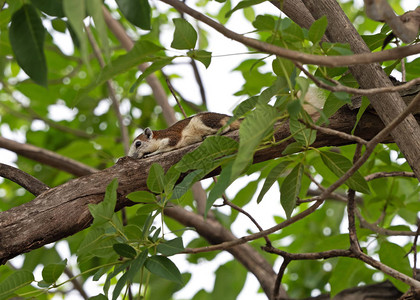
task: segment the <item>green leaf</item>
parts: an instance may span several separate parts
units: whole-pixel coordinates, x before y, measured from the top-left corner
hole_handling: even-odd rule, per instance
[[[130,263],[130,267],[128,271],[127,272],[127,281],[131,283],[132,281],[133,283],[135,275],[140,271],[140,270],[143,266],[147,258],[148,254],[148,250],[144,250],[138,255],[136,259],[135,259]]]
[[[290,161],[282,161],[272,168],[266,179],[259,195],[257,199],[257,203],[260,203],[266,193],[276,181],[281,174],[283,174],[286,169],[290,163]]]
[[[63,9],[66,16],[67,17],[72,29],[76,35],[79,43],[80,43],[81,56],[85,64],[89,66],[88,55],[87,39],[84,30],[84,25],[83,21],[86,16],[86,8],[84,0],[63,0]]]
[[[116,300],[119,297],[122,290],[126,284],[127,280],[128,273],[124,273],[119,279],[116,284],[112,294],[112,300]]]
[[[356,121],[351,132],[352,136],[353,135],[361,118],[369,105],[370,105],[370,101],[369,100],[366,96],[362,96],[361,103],[361,105],[359,109],[357,114]]]
[[[45,13],[51,16],[55,16],[61,18],[65,16],[63,10],[63,1],[61,0],[51,0],[47,1],[43,0],[31,0],[32,4],[33,4],[39,9]]]
[[[67,259],[66,259],[60,263],[54,264],[50,264],[44,267],[42,271],[42,277],[45,282],[50,284],[56,282],[63,272],[65,268],[67,263]]]
[[[185,20],[180,18],[173,19],[175,27],[174,35],[172,43],[171,42],[171,47],[176,49],[183,50],[187,50],[192,49],[195,47],[197,40],[197,33],[191,24]]]
[[[258,105],[255,110],[250,113],[241,124],[239,131],[240,140],[238,152],[237,156],[232,167],[231,180],[236,179],[247,166],[252,162],[254,151],[263,139],[273,132],[274,128],[273,127],[276,121],[277,114],[277,110],[271,106],[267,105]]]
[[[259,4],[266,1],[267,0],[244,0],[240,2],[233,8],[233,9],[226,13],[225,17],[228,18],[236,11],[240,9],[243,9],[254,5]]]
[[[325,15],[314,22],[313,23],[309,29],[308,36],[310,41],[314,44],[318,43],[322,38],[325,33],[326,29],[328,25],[328,21]]]
[[[150,191],[156,193],[162,193],[162,192],[164,188],[164,173],[163,169],[160,164],[155,163],[154,162],[150,168],[147,180],[147,185]]]
[[[394,269],[411,277],[412,270],[411,269],[409,260],[404,249],[400,246],[396,244],[389,242],[383,242],[380,244],[380,248],[378,252],[381,262]],[[406,291],[409,287],[408,285],[390,276],[386,277],[402,292]]]
[[[34,281],[34,278],[33,273],[25,270],[19,270],[14,272],[9,276],[2,282],[0,284],[0,299],[5,299],[11,294],[15,291],[21,288],[30,284]]]
[[[207,216],[207,212],[208,212],[215,201],[222,196],[222,195],[233,181],[231,175],[232,171],[232,167],[234,162],[231,162],[226,165],[222,167],[222,171],[218,179],[218,180],[214,186],[211,190],[207,199],[206,204],[205,216]]]
[[[103,202],[96,204],[89,204],[88,206],[89,210],[92,215],[94,219],[92,226],[97,225],[103,224],[111,220],[114,213],[117,197],[116,192],[118,185],[118,181],[116,178],[107,186],[105,196]]]
[[[105,295],[101,294],[98,294],[98,295],[91,297],[89,297],[89,300],[108,300],[108,299]]]
[[[132,259],[136,257],[137,253],[135,249],[129,245],[124,243],[115,243],[117,244],[113,244],[113,248],[116,253],[123,257],[131,258]]]
[[[187,55],[192,58],[201,62],[207,69],[211,63],[212,53],[204,50],[190,50],[192,51],[188,51]]]
[[[177,238],[165,242],[158,245],[157,248],[157,252],[158,252],[166,256],[170,256],[179,253],[184,250],[183,242],[181,237],[177,237]]]
[[[134,202],[147,203],[155,203],[157,202],[156,197],[155,195],[149,192],[145,191],[135,191],[137,192],[133,192],[127,195],[127,198]]]
[[[261,31],[270,31],[274,30],[275,25],[275,21],[273,17],[268,15],[258,15],[255,20],[255,21],[252,22],[252,25],[257,29]]]
[[[304,168],[303,164],[298,164],[290,173],[285,179],[282,184],[280,190],[280,201],[282,206],[285,211],[287,218],[290,218],[293,211],[296,205],[297,198],[300,192],[301,185]]]
[[[366,268],[362,262],[352,258],[340,257],[329,279],[329,282],[331,286],[331,298],[332,298],[341,291],[355,286],[363,280],[362,274],[366,274]],[[371,272],[371,270],[368,271]]]
[[[181,173],[176,167],[178,165],[174,164],[176,165],[172,165],[166,173],[164,177],[164,190],[167,195],[169,195],[173,190],[174,186],[178,180]]]
[[[321,158],[324,163],[336,176],[340,177],[352,167],[352,162],[340,154],[329,151],[320,151]],[[367,194],[370,194],[370,190],[368,185],[366,181],[359,171],[358,171],[350,177],[345,183],[353,190]]]
[[[151,9],[148,0],[116,0],[117,4],[120,9],[122,13],[127,19],[130,22],[134,25],[142,29],[147,30],[151,30]]]
[[[155,72],[162,69],[165,66],[170,64],[175,57],[168,57],[170,58],[166,58],[160,59],[154,62],[149,66],[143,72],[137,79],[134,84],[130,87],[130,93],[134,92],[134,91],[146,77]]]
[[[145,260],[145,267],[152,273],[166,279],[170,280],[179,284],[183,285],[182,277],[178,269],[174,263],[166,257],[162,256],[154,255]]]
[[[238,147],[238,143],[234,140],[230,138],[223,136],[208,136],[198,148],[191,152],[186,154],[176,165],[176,169],[181,172],[186,172],[192,169],[201,169],[207,172],[211,171],[217,164],[217,159],[222,157],[233,153],[237,151]]]
[[[302,113],[297,116],[291,116],[289,122],[289,124],[290,130],[295,140],[301,145],[305,147],[309,146],[315,141],[316,137],[316,131],[312,129],[307,127],[307,126],[298,120],[303,119],[308,121],[306,122],[311,122],[309,117],[305,111],[302,112]],[[300,116],[304,116],[303,118]]]
[[[202,178],[205,174],[204,170],[199,169],[192,172],[187,175],[182,181],[182,182],[175,186],[172,196],[171,200],[180,199],[191,187],[196,181]]]
[[[236,260],[232,260],[226,263],[225,263],[217,269],[213,292],[211,294],[211,299],[237,299],[240,292],[243,290],[247,276],[247,272],[245,268]],[[250,297],[251,299],[254,297]]]
[[[47,86],[47,66],[44,51],[45,30],[35,7],[29,4],[25,4],[17,11],[12,15],[9,34],[10,43],[18,64],[32,80],[38,84],[45,87]]]
[[[234,118],[238,118],[244,115],[253,109],[254,109],[258,101],[259,97],[257,96],[253,96],[243,101],[233,110]]]
[[[87,11],[92,17],[94,21],[96,30],[97,30],[100,41],[101,50],[103,50],[107,61],[109,61],[110,55],[110,50],[108,38],[107,33],[107,28],[102,10],[103,2],[102,0],[90,0],[86,1]]]
[[[303,150],[303,148],[301,144],[297,142],[294,142],[286,146],[286,148],[282,151],[282,155],[287,155],[299,152]]]

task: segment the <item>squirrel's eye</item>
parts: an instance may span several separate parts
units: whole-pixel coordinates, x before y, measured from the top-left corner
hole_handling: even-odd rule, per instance
[[[137,148],[141,146],[142,142],[140,141],[136,141],[135,144],[136,149]]]

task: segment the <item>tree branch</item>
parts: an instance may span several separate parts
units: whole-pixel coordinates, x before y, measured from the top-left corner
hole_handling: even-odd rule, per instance
[[[323,56],[308,54],[283,48],[241,35],[228,29],[222,25],[197,11],[189,7],[179,0],[161,0],[161,1],[170,5],[177,9],[178,11],[183,12],[208,25],[218,31],[225,36],[262,52],[272,54],[305,64],[312,64],[322,66],[333,67],[359,65],[398,59],[420,53],[420,44],[396,48],[379,52],[371,53],[365,53],[343,56]]]
[[[51,151],[34,146],[29,144],[25,144],[19,143],[14,141],[0,136],[0,148],[2,148],[15,152],[15,153],[53,167],[60,170],[67,172],[76,176],[81,176],[93,173],[97,171],[96,169],[88,166],[79,162],[66,157],[62,156]]]
[[[40,181],[36,178],[18,169],[8,165],[0,163],[0,176],[8,179],[16,183],[24,188],[30,192],[34,195],[38,195],[50,188],[47,185]]]

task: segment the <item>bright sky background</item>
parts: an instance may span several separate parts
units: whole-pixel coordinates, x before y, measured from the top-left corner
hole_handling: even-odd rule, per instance
[[[250,56],[245,54],[237,55],[232,54],[244,53],[248,51],[246,47],[225,37],[206,26],[202,25],[209,33],[209,47],[207,51],[214,53],[210,67],[206,69],[199,61],[198,64],[206,92],[209,110],[222,113],[231,113],[232,109],[245,98],[232,95],[239,90],[243,83],[242,75],[238,72],[231,72],[241,61]],[[181,291],[176,294],[176,299],[189,299],[199,290],[203,288],[210,292],[214,283],[214,272],[218,266],[232,259],[231,255],[225,252],[219,254],[213,262],[204,262],[194,265],[187,263],[182,255],[172,257],[182,272],[188,271],[193,273],[192,279]],[[244,209],[252,213],[252,214],[264,229],[275,225],[274,221],[266,216],[267,209],[283,214],[283,211],[279,204],[279,191],[275,185],[267,194],[261,204],[257,206],[255,198]],[[190,65],[177,65],[164,68],[167,73],[175,73],[182,76],[178,79],[173,80],[173,85],[189,100],[200,99],[199,92]],[[238,298],[240,300],[251,300],[267,299],[264,294],[256,294],[260,286],[254,275],[249,274],[243,290]],[[238,11],[234,13],[226,25],[229,29],[241,33],[249,32],[254,29],[249,22],[244,19],[242,12]],[[247,218],[240,215],[233,225],[233,233],[239,237],[245,235],[248,230],[256,230]],[[73,113],[59,105],[51,107],[50,115],[56,120],[71,118]],[[233,196],[251,180],[255,180],[257,176],[253,175],[248,178],[242,178],[238,180],[226,191],[229,197]],[[0,130],[2,136],[21,142],[26,142],[22,132],[11,132],[6,125],[1,125]],[[256,14],[272,13],[279,13],[270,3],[266,2],[255,6]],[[0,162],[12,165],[16,159],[16,155],[9,151],[0,149]],[[167,31],[162,32],[161,41],[168,50],[170,48],[174,27],[167,26]],[[58,35],[63,51],[72,54],[72,44],[67,35]],[[58,245],[63,258],[69,258],[70,253],[65,242],[59,242]],[[87,284],[90,297],[102,292],[102,288],[96,289],[97,283]],[[405,11],[414,9],[419,5],[419,1],[407,1],[402,2]],[[184,246],[197,235],[190,231],[184,241]],[[166,11],[168,6],[157,1],[153,3],[162,11]],[[68,295],[68,299],[79,299],[79,293],[75,292]],[[13,265],[19,266],[22,260],[18,257],[12,260]],[[209,5],[214,5],[215,13],[220,6],[218,2],[209,2]],[[108,105],[102,102],[102,106],[97,108],[97,112],[106,109]],[[169,50],[168,54],[177,54],[184,53],[177,50]],[[363,9],[363,0],[358,0],[357,8]],[[41,267],[36,270],[36,278],[40,279]],[[273,269],[277,272],[281,261],[278,260]],[[202,183],[206,188],[211,182],[207,180]],[[37,127],[42,128],[44,124],[34,123]],[[225,212],[229,212],[229,208],[220,208]],[[72,256],[71,260],[75,262],[76,258]],[[0,187],[0,198],[3,192]],[[192,18],[186,18],[193,23]],[[0,178],[0,184],[4,180]],[[173,17],[177,17],[174,13]]]

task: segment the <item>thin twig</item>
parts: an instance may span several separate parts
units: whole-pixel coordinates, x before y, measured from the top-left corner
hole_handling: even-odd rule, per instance
[[[204,87],[203,81],[202,81],[200,73],[195,60],[191,58],[191,65],[193,69],[194,75],[197,83],[199,87],[200,95],[201,95],[202,103],[205,106],[207,106],[207,102],[206,93]]]
[[[280,223],[272,227],[256,233],[252,234],[233,240],[210,246],[203,247],[199,248],[187,248],[181,253],[197,253],[208,252],[218,250],[225,250],[232,247],[242,244],[246,243],[249,241],[255,240],[263,237],[282,229],[306,217],[314,212],[323,202],[323,200],[317,200],[314,204],[307,209]]]
[[[172,88],[175,93],[176,94],[180,97],[185,104],[192,109],[197,112],[202,112],[203,110],[201,107],[190,100],[186,99],[186,97],[185,96],[181,94],[181,92],[172,85]],[[161,69],[161,73],[165,79],[170,81],[170,79],[168,75],[162,70]]]
[[[276,278],[275,284],[273,292],[273,299],[275,300],[279,300],[281,283],[286,269],[288,265],[292,260],[291,258],[286,257],[282,258],[284,259],[282,263]]]
[[[125,155],[127,155],[129,150],[129,142],[128,131],[125,125],[124,126],[123,118],[121,114],[119,106],[119,102],[117,98],[116,93],[111,80],[107,80],[106,82],[109,94],[109,98],[111,99],[116,116],[118,121],[122,138],[124,150]],[[85,30],[89,41],[91,45],[94,52],[95,56],[98,61],[102,70],[105,66],[105,63],[102,57],[102,55],[98,45],[97,44],[89,27],[85,25]]]
[[[406,231],[397,231],[383,228],[379,227],[375,224],[372,224],[366,221],[361,214],[359,210],[355,210],[356,215],[358,218],[360,222],[360,227],[368,229],[378,234],[388,236],[415,236],[416,232]]]
[[[333,92],[344,92],[355,95],[363,95],[367,96],[382,93],[386,93],[404,91],[420,83],[420,78],[416,78],[408,82],[399,85],[376,88],[365,89],[346,87],[338,81],[330,78],[327,79],[331,82],[336,85],[333,86],[326,84],[313,75],[304,68],[302,64],[294,62],[297,67],[309,78],[319,87]]]
[[[308,253],[291,253],[272,247],[264,246],[260,248],[265,251],[270,253],[279,255],[285,258],[287,257],[288,258],[292,260],[314,260],[331,258],[335,257],[344,256],[348,257],[351,256],[352,252],[350,250],[346,249],[337,249],[320,252]]]
[[[263,230],[263,229],[258,223],[250,214],[240,207],[228,200],[225,194],[222,194],[223,201],[224,205],[227,205],[248,217],[251,221],[258,229],[261,233]],[[271,242],[267,235],[262,237],[266,240],[266,245],[271,245]]]
[[[365,180],[368,181],[369,181],[380,178],[395,177],[407,177],[416,178],[415,174],[412,172],[400,171],[396,171],[394,172],[379,172],[370,174],[366,176],[365,175]]]
[[[413,264],[413,278],[416,278],[417,276],[417,242],[420,232],[420,220],[419,220],[417,225],[417,229],[414,241],[413,242],[413,257],[414,255]]]
[[[367,145],[365,144],[369,143],[365,140],[357,136],[351,135],[343,132],[328,128],[323,127],[307,122],[303,120],[298,120],[302,123],[308,127],[321,132],[322,133],[339,137],[343,139],[355,142],[359,144]]]
[[[184,118],[187,118],[187,113],[186,115],[185,111],[182,106],[177,96],[176,95],[175,91],[169,79],[170,78],[166,78],[166,82],[168,86],[168,87],[175,99],[179,108],[180,108],[182,115],[183,113]]]
[[[358,241],[355,220],[355,212],[356,208],[355,201],[355,190],[354,190],[350,188],[348,191],[347,201],[348,225],[349,230],[350,250],[354,253],[362,252],[361,251],[360,246]],[[353,161],[357,161],[360,157],[362,145],[358,144],[356,148],[355,153],[353,160]]]

